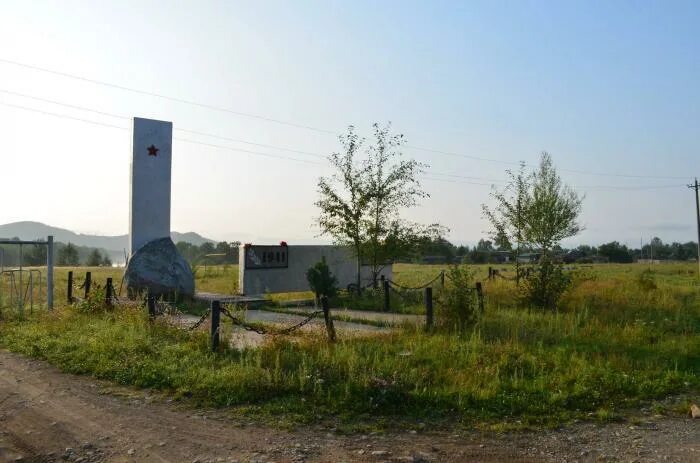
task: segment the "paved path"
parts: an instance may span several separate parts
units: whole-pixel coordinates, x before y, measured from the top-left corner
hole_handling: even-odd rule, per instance
[[[251,322],[264,322],[274,324],[281,327],[297,324],[306,318],[307,313],[297,315],[281,313],[263,310],[247,310],[245,313],[245,320]],[[254,347],[260,345],[263,341],[265,337],[260,334],[246,330],[240,327],[234,327],[234,335],[229,340],[232,346],[239,348]],[[339,334],[345,336],[356,334],[369,333],[378,333],[388,331],[388,329],[371,325],[339,321],[334,321],[334,325]],[[323,317],[321,316],[314,319],[302,328],[304,331],[324,329],[324,324]],[[200,319],[200,317],[185,314],[181,316],[182,323],[186,325],[191,325]],[[205,322],[203,325],[207,330],[210,322]]]
[[[342,308],[334,308],[330,310],[334,317],[345,317],[353,319],[361,319],[370,321],[385,322],[392,325],[398,325],[404,323],[421,324],[425,322],[425,315],[402,314],[372,311],[353,310]],[[308,314],[316,310],[314,307],[298,307],[294,308],[286,308],[285,311],[293,311],[302,314]]]

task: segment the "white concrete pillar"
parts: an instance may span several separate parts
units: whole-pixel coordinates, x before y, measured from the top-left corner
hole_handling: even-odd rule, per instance
[[[170,236],[171,190],[172,136],[173,124],[169,122],[138,118],[133,118],[133,127],[130,202],[130,255],[137,251],[140,247],[153,240]]]

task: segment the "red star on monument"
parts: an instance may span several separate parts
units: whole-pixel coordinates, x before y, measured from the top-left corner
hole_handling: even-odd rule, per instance
[[[160,150],[157,148],[152,144],[151,146],[147,148],[149,157],[150,156],[157,156],[157,152]]]

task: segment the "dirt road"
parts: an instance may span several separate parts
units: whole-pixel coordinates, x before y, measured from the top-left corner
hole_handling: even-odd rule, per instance
[[[286,462],[479,461],[483,462],[592,461],[700,461],[700,420],[661,418],[634,426],[623,424],[601,426],[589,424],[562,431],[489,437],[477,434],[463,434],[413,432],[347,436],[316,428],[290,432],[226,417],[222,411],[203,411],[152,399],[147,392],[118,387],[88,378],[63,374],[45,363],[0,351],[0,461],[47,462],[70,461],[77,463],[104,462]]]

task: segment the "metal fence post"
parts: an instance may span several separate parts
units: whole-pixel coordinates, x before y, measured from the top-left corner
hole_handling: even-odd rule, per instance
[[[440,277],[441,283],[441,288],[444,288],[445,286],[445,273],[444,269],[441,273]]]
[[[482,283],[480,282],[476,282],[476,289],[478,301],[479,310],[482,315],[484,312],[484,298],[483,294]]]
[[[84,298],[87,300],[89,296],[90,288],[91,290],[91,272],[87,271],[85,276],[84,291]]]
[[[54,306],[54,264],[53,260],[54,246],[54,238],[51,234],[47,238],[47,305],[49,310],[52,310]]]
[[[218,349],[220,341],[220,301],[214,299],[211,303],[211,345],[212,351],[216,352]]]
[[[434,323],[433,316],[433,306],[432,291],[432,287],[426,287],[424,290],[424,294],[426,314],[426,329],[431,329]]]
[[[73,301],[73,271],[69,271],[68,273],[67,290],[67,303],[72,305]]]
[[[381,276],[383,295],[383,311],[386,312],[390,311],[390,296],[389,292],[390,290],[389,286],[389,282],[383,275]]]

